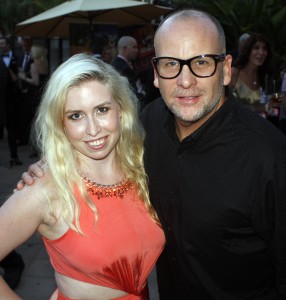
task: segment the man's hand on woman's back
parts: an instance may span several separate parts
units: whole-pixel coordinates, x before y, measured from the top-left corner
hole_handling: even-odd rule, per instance
[[[34,177],[41,177],[44,175],[44,171],[42,168],[42,161],[39,161],[29,166],[28,171],[23,173],[21,177],[22,179],[17,184],[17,189],[14,190],[14,191],[23,189],[25,185],[33,185],[34,181]]]

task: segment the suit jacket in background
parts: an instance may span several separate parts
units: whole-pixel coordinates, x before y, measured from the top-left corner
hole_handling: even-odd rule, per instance
[[[136,77],[137,77],[134,71],[125,60],[120,57],[117,56],[113,61],[111,64],[121,75],[127,77],[129,82],[131,85],[135,93],[137,94]]]

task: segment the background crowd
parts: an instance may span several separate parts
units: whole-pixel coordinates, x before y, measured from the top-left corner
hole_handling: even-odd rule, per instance
[[[1,74],[1,88],[6,91],[1,98],[0,107],[0,139],[3,135],[5,126],[6,127],[11,155],[9,162],[11,166],[22,164],[17,152],[17,146],[30,144],[30,127],[40,98],[43,85],[47,80],[50,72],[48,49],[42,44],[33,44],[33,38],[24,37],[17,39],[20,49],[15,54],[15,41],[0,35],[0,49],[2,58],[0,62]],[[282,59],[279,67],[273,63],[273,54],[275,50],[263,33],[242,33],[237,43],[237,48],[227,50],[233,57],[232,79],[228,91],[228,96],[237,98],[251,109],[262,115],[285,133],[284,121],[285,117],[283,94],[283,79],[285,72],[285,64]],[[140,46],[142,42],[131,36],[124,35],[118,39],[116,54],[108,45],[100,45],[95,49],[87,50],[96,57],[112,65],[123,75],[127,77],[141,103],[141,108],[161,95],[160,91],[153,86],[153,68],[150,60],[148,69],[141,72],[137,67],[137,63],[140,58]],[[36,155],[35,151],[31,149],[31,156]],[[151,47],[154,54],[153,43]]]

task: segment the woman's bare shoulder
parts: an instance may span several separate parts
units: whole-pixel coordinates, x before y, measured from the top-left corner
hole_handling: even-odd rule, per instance
[[[27,199],[24,201],[38,201],[40,205],[41,204],[46,204],[44,203],[48,201],[48,199],[54,198],[55,193],[55,189],[54,184],[52,180],[51,175],[49,171],[46,171],[42,177],[36,177],[35,176],[33,185],[25,185],[23,189],[19,190],[16,190],[13,195],[16,198],[23,199]]]
[[[34,185],[30,186],[26,186],[21,190],[15,192],[8,197],[1,208],[1,213],[8,216],[9,212],[13,211],[13,215],[18,216],[19,221],[23,218],[28,219],[35,224],[42,221],[43,212],[48,208],[48,201],[45,199],[49,199],[43,196],[46,195],[52,196],[52,195],[51,183],[47,175],[43,177],[36,180]]]

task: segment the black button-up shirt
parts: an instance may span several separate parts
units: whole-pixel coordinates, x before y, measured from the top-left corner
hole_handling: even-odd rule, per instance
[[[270,123],[242,106],[234,100],[229,100],[204,124],[195,132],[180,142],[176,134],[174,118],[161,99],[147,106],[142,113],[142,121],[146,131],[145,152],[146,171],[149,177],[151,201],[157,211],[165,232],[167,242],[165,251],[157,264],[159,287],[161,299],[215,299],[219,300],[246,299],[286,299],[286,137]]]

